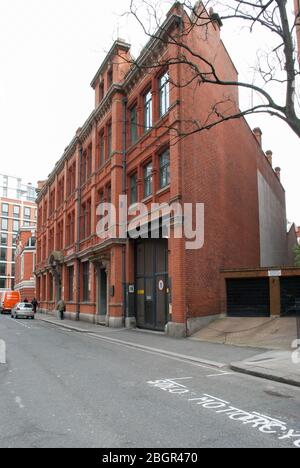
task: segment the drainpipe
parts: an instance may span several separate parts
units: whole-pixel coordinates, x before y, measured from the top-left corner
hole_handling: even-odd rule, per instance
[[[78,257],[80,250],[80,231],[81,209],[81,166],[83,150],[81,145],[79,152],[78,176],[78,188],[77,203],[78,207],[77,214],[78,214],[77,219],[77,271],[77,302],[76,321],[80,321],[80,310],[81,292],[81,288],[80,284],[81,280],[81,273],[80,269],[81,265],[80,259]]]
[[[127,137],[127,98],[123,98],[122,102],[123,106],[123,114],[122,137],[122,156],[123,154],[122,163],[123,172],[122,177],[122,194],[126,196],[126,180],[127,158],[127,153],[126,148],[127,140],[126,135]],[[122,248],[122,273],[123,295],[123,311],[125,322],[127,318],[127,294],[126,271],[126,246]]]

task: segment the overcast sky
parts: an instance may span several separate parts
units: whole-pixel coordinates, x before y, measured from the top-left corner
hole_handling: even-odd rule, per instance
[[[135,54],[143,44],[143,38],[137,26],[133,21],[121,16],[130,0],[112,0],[105,2],[98,0],[0,0],[0,127],[1,131],[0,172],[23,177],[27,183],[46,178],[73,137],[77,128],[82,125],[92,110],[94,103],[94,94],[89,85],[113,41],[119,36],[134,44]],[[265,150],[271,149],[274,153],[274,164],[282,167],[282,182],[286,189],[288,214],[289,219],[300,225],[300,209],[299,205],[300,187],[300,140],[282,123],[273,118],[256,116],[249,119],[251,127],[260,126],[263,131],[263,142]],[[249,72],[251,64],[246,45],[236,38],[233,29],[224,27],[222,34],[224,41],[243,77]],[[289,0],[291,12],[293,8],[293,1]]]

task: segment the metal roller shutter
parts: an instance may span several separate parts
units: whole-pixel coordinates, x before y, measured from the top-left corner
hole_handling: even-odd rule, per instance
[[[250,279],[227,279],[227,313],[229,317],[270,317],[270,299],[269,278],[252,278]]]

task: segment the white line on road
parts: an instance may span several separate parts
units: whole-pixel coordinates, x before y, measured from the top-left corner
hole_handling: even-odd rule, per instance
[[[22,403],[22,401],[20,397],[16,397],[15,399],[16,403],[19,407],[20,409],[24,409],[25,407]]]
[[[28,329],[31,329],[31,327],[19,321],[6,318],[6,320],[10,321],[12,323],[17,324],[24,327]]]
[[[0,364],[6,364],[6,344],[4,340],[0,339]]]
[[[225,376],[234,375],[234,373],[228,373],[224,372],[219,374],[214,374],[206,376],[206,377],[210,378],[215,377]]]

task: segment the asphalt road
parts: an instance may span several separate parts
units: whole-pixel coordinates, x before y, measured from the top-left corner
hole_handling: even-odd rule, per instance
[[[151,448],[253,447],[290,448],[300,445],[300,389],[243,375],[216,369],[107,342],[98,338],[65,330],[37,321],[15,321],[6,316],[0,316],[0,338],[6,342],[7,366],[0,365],[0,448],[41,447]],[[260,418],[272,418],[271,424],[261,423]]]

